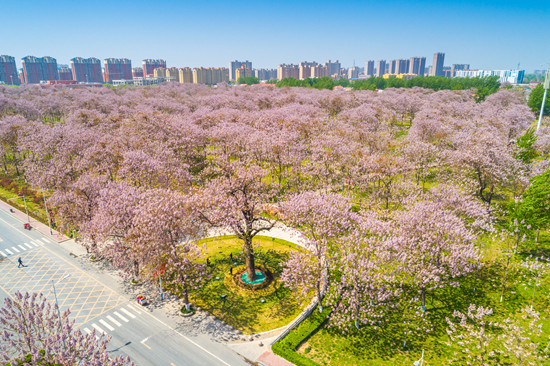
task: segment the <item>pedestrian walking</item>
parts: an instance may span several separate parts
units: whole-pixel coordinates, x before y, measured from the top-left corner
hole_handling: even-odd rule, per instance
[[[18,268],[22,267],[20,266],[25,267],[22,262],[22,260],[20,256],[18,259]]]
[[[231,251],[230,256],[230,261],[233,262],[233,256]]]
[[[210,262],[208,257],[206,261],[207,266],[210,266]]]
[[[234,274],[233,273],[233,266],[231,266],[230,269],[230,275]]]

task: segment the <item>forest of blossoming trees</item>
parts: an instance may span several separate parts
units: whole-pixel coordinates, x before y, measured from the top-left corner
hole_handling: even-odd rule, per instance
[[[415,317],[399,319],[402,324],[415,324],[413,334],[448,338],[444,330],[435,327],[429,316],[429,307],[446,306],[441,297],[464,286],[466,280],[474,290],[493,280],[507,297],[509,293],[506,275],[512,254],[517,262],[527,242],[546,229],[547,221],[519,217],[508,207],[520,205],[531,179],[546,172],[546,158],[550,152],[550,129],[528,130],[535,118],[520,92],[503,89],[477,103],[471,90],[436,92],[420,88],[373,91],[338,91],[262,86],[208,88],[203,86],[176,83],[144,88],[67,89],[31,86],[16,88],[0,87],[0,167],[6,176],[17,176],[50,193],[48,204],[54,207],[58,229],[75,233],[91,254],[109,261],[126,277],[139,281],[156,281],[149,268],[166,267],[166,280],[181,289],[187,304],[190,291],[201,288],[208,277],[203,248],[194,241],[213,228],[230,228],[241,241],[249,279],[255,277],[254,237],[280,223],[301,231],[307,240],[306,250],[293,252],[282,265],[281,281],[304,301],[317,297],[321,308],[330,308],[328,326],[343,335],[387,327],[396,313],[405,317],[413,306]],[[481,319],[492,312],[484,308],[477,314],[470,304],[488,305],[481,290],[470,295],[469,302],[447,307],[452,340],[461,326],[452,315]],[[487,359],[522,357],[537,360],[545,344],[512,351],[497,345],[482,355]],[[459,340],[454,347],[467,347]]]

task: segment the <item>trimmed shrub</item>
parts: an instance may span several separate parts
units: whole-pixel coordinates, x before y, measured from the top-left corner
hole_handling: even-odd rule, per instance
[[[298,327],[293,330],[284,338],[273,345],[272,349],[274,353],[293,363],[298,366],[319,366],[319,364],[312,360],[296,352],[296,348],[303,342],[317,329],[325,322],[330,313],[330,309],[326,307],[321,314],[315,308],[312,313],[312,314],[301,323]]]

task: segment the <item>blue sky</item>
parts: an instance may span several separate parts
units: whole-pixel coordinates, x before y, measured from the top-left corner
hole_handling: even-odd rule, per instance
[[[230,60],[251,60],[254,68],[275,68],[278,64],[305,61],[322,61],[339,59],[343,67],[363,66],[366,60],[405,58],[425,55],[430,66],[434,52],[446,52],[445,65],[456,63],[469,63],[473,69],[507,69],[521,67],[529,72],[540,67],[541,63],[550,62],[550,1],[529,0],[525,1],[494,0],[416,1],[393,0],[333,1],[320,0],[314,1],[202,1],[84,0],[76,1],[0,0],[2,12],[0,31],[0,54],[15,56],[20,68],[20,58],[28,55],[56,57],[59,63],[68,63],[71,57],[130,58],[134,67],[141,66],[141,59],[160,58],[167,60],[167,67],[227,66]]]

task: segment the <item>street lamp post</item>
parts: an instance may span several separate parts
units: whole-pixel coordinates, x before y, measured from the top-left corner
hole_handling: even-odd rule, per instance
[[[27,223],[31,224],[30,223],[30,222],[28,210],[25,197],[24,195],[22,196],[20,196],[6,200],[8,201],[19,198],[23,198],[24,202],[24,204],[26,211],[27,219]]]
[[[53,235],[52,227],[51,225],[51,221],[49,213],[47,206],[45,195],[45,193],[43,189],[41,189],[43,193],[43,198],[45,207],[46,215],[48,219],[48,223],[50,231],[50,235],[54,236]]]
[[[549,67],[546,71],[545,77],[544,88],[545,89],[542,103],[538,122],[537,126],[537,130],[540,129],[542,119],[544,111],[545,103],[548,89],[550,88],[550,69]]]

